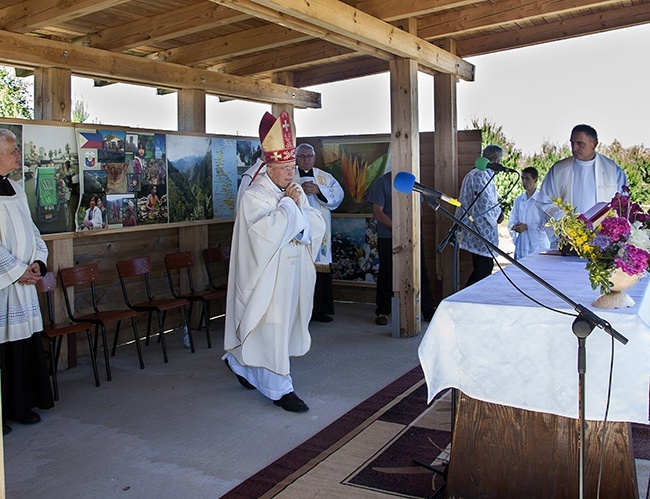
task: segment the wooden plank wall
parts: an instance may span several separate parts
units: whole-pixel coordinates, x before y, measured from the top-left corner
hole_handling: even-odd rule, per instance
[[[422,232],[425,250],[427,271],[436,303],[442,300],[442,284],[435,272],[436,250],[438,244],[435,240],[435,216],[433,210],[429,207],[422,207]],[[458,131],[458,170],[459,174],[458,183],[459,188],[465,175],[474,167],[474,162],[481,154],[481,130]],[[421,171],[420,182],[425,185],[435,187],[433,180],[433,167],[435,163],[433,140],[433,132],[420,133],[420,163]],[[460,278],[461,288],[471,273],[471,259],[466,252],[461,251],[460,266]],[[453,197],[457,197],[459,192],[444,193]],[[454,251],[449,245],[444,251],[449,252]],[[449,212],[452,208],[450,205],[445,207]]]
[[[116,268],[116,261],[142,256],[150,256],[153,270],[150,279],[152,293],[158,298],[171,297],[164,261],[165,254],[189,250],[195,251],[195,264],[193,278],[195,284],[208,282],[201,254],[202,249],[223,243],[230,244],[233,222],[211,222],[182,224],[130,229],[112,229],[79,235],[75,234],[61,234],[43,237],[50,248],[49,270],[57,272],[60,267],[84,265],[95,263],[99,266],[100,278],[97,284],[99,309],[124,308],[125,304]],[[60,242],[66,238],[72,239],[73,249],[73,263],[65,264],[52,264],[57,259],[52,250],[54,241]],[[86,312],[93,308],[89,293],[77,292],[74,295],[74,306],[77,311]],[[177,312],[171,310],[165,326],[175,327],[182,325],[182,320]],[[131,324],[123,324],[120,333],[120,343],[132,340]],[[162,358],[161,350],[155,341],[145,351],[145,359],[157,354]],[[138,331],[143,338],[146,333],[146,314],[140,314],[138,320]],[[79,336],[77,340],[77,350],[79,354],[86,354],[88,349],[85,337]],[[225,314],[224,302],[215,302],[211,307],[211,315]],[[206,348],[205,335],[195,334],[197,348]],[[204,233],[207,227],[207,238],[191,238],[192,231]],[[129,284],[129,291],[140,291],[144,294],[144,288],[138,284]],[[109,342],[113,339],[114,326],[109,331]],[[195,316],[193,322],[194,328],[199,324]],[[195,246],[188,249],[188,243]],[[175,276],[176,283],[180,276]],[[64,320],[61,315],[57,320]]]

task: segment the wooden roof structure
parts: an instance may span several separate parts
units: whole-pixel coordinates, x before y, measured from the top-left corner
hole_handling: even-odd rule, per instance
[[[98,81],[132,83],[178,92],[178,130],[205,133],[205,96],[209,94],[228,99],[241,99],[273,104],[273,110],[321,107],[320,94],[305,87],[390,71],[391,99],[391,169],[419,175],[417,71],[434,75],[434,170],[431,177],[422,181],[446,193],[456,193],[458,186],[458,163],[456,105],[456,84],[459,79],[474,81],[476,68],[463,58],[632,26],[650,22],[650,0],[267,0],[0,0],[0,63],[34,72],[35,117],[42,120],[70,121],[71,75],[90,77]],[[410,336],[419,333],[420,204],[417,196],[393,195],[393,291],[399,302],[399,335]],[[449,252],[435,258],[435,275],[442,284],[444,297],[452,292],[456,280]],[[435,243],[444,239],[451,224],[436,211]]]
[[[466,80],[474,79],[474,68],[462,58],[650,22],[650,0],[556,0],[548,3],[535,0],[325,0],[83,0],[0,0],[0,63],[26,68],[43,67],[62,68],[100,80],[128,82],[170,89],[198,89],[226,98],[237,98],[305,107],[320,107],[319,96],[297,90],[309,86],[387,71],[389,62],[397,57],[415,60],[421,72],[451,74]],[[274,74],[291,72],[293,89],[273,86]],[[452,53],[439,47],[451,42],[456,49]]]

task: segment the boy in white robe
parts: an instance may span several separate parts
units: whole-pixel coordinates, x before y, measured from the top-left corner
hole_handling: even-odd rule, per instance
[[[266,161],[266,171],[257,175],[248,188],[242,192],[238,205],[233,234],[229,275],[224,342],[226,353],[223,358],[243,386],[250,389],[256,388],[277,405],[290,412],[304,412],[309,408],[295,393],[290,372],[290,357],[303,355],[309,350],[311,343],[308,326],[312,310],[312,303],[316,274],[314,262],[325,231],[325,224],[319,212],[310,206],[301,187],[293,181],[295,170],[295,137],[289,115],[283,111],[277,119],[267,112],[260,123],[260,138]]]
[[[538,193],[536,186],[538,178],[538,170],[532,167],[527,167],[522,172],[521,179],[525,192],[515,199],[508,223],[508,227],[511,232],[515,246],[514,258],[518,260],[532,253],[549,249],[550,245],[545,228],[546,220],[544,213],[540,210],[536,204]]]

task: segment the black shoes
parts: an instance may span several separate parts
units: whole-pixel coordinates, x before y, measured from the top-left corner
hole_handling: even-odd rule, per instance
[[[307,405],[297,396],[295,392],[291,392],[286,394],[280,399],[272,402],[276,405],[290,412],[296,412],[298,413],[305,412],[309,409]]]
[[[38,423],[41,421],[41,417],[33,411],[29,411],[28,415],[17,422],[26,425],[30,425]],[[3,422],[3,435],[6,435],[12,431],[12,427],[5,422]]]
[[[28,415],[24,418],[20,420],[19,419],[19,423],[27,425],[35,424],[40,422],[41,421],[41,417],[36,413],[32,411],[30,411]]]
[[[387,325],[388,323],[388,318],[386,315],[382,314],[381,314],[377,316],[375,322],[378,325]]]
[[[247,379],[241,376],[236,374],[237,379],[242,386],[247,389],[251,390],[255,390],[256,388],[255,386],[250,383]],[[227,359],[224,359],[224,361],[229,370],[234,373],[231,368],[229,364]]]
[[[325,315],[321,315],[321,316],[312,317],[312,320],[315,321],[324,323],[328,323],[333,321],[333,318],[330,316]]]

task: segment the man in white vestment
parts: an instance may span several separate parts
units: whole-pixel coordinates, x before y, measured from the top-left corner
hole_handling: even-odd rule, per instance
[[[304,412],[309,408],[295,393],[290,372],[290,356],[302,356],[309,350],[311,343],[308,325],[312,312],[314,286],[316,278],[315,261],[325,230],[325,224],[318,210],[311,207],[303,190],[294,180],[295,168],[295,136],[290,116],[284,110],[277,119],[269,113],[265,114],[260,124],[260,139],[266,162],[266,171],[257,175],[250,185],[242,193],[238,204],[232,239],[230,264],[224,342],[226,352],[223,359],[244,387],[257,390],[287,411]]]
[[[338,181],[330,173],[315,167],[315,149],[309,144],[304,143],[298,145],[296,149],[296,163],[298,167],[294,180],[301,185],[311,207],[319,210],[326,224],[326,232],[315,261],[317,274],[312,315],[312,320],[320,322],[331,322],[334,311],[333,288],[331,270],[332,257],[331,246],[331,210],[335,210],[342,203],[344,196],[344,192]]]
[[[11,171],[21,167],[20,151],[16,144],[16,137],[10,130],[0,129],[0,372],[2,380],[2,399],[3,435],[12,430],[6,421],[11,420],[26,424],[38,423],[42,418],[32,408],[48,409],[54,406],[40,331],[44,329],[35,285],[46,272],[47,248],[32,220],[25,192],[20,184],[8,178]]]
[[[614,161],[596,152],[598,141],[597,132],[593,127],[583,124],[573,127],[570,140],[573,155],[554,164],[545,177],[540,188],[537,204],[548,216],[558,219],[563,216],[562,210],[553,203],[553,198],[560,198],[565,202],[573,205],[578,213],[584,213],[599,202],[609,202],[617,192],[621,191],[622,186],[627,184],[626,174]]]
[[[518,260],[532,253],[549,249],[550,243],[545,229],[546,219],[545,215],[536,204],[538,193],[537,187],[538,173],[537,169],[533,167],[527,167],[522,171],[521,180],[525,191],[515,199],[508,223],[508,227],[513,235],[515,247],[514,258]]]

